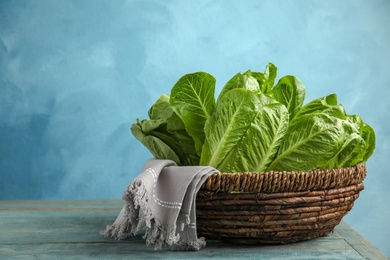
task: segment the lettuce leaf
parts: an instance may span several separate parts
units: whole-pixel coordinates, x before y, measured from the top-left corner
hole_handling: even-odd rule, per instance
[[[290,124],[290,125],[295,123],[295,121],[300,119],[301,117],[309,114],[324,113],[337,118],[342,119],[346,119],[347,115],[346,111],[342,105],[338,103],[337,96],[336,94],[332,94],[330,95],[315,99],[305,105],[300,109],[299,109],[295,115],[295,117],[291,119]]]
[[[275,155],[287,128],[288,118],[288,113],[286,108],[281,104],[270,97],[263,94],[258,95],[247,89],[238,89],[240,88],[229,91],[218,102],[215,112],[206,123],[205,128],[206,140],[202,152],[200,163],[203,165],[210,165],[222,171],[229,172],[245,171],[247,169],[260,172],[265,170]]]
[[[305,87],[300,80],[293,76],[283,76],[278,82],[272,89],[271,93],[272,97],[284,105],[288,109],[289,115],[289,119],[292,120],[297,112],[298,112],[303,105],[305,97],[306,92]]]
[[[171,147],[167,144],[167,140],[163,140],[153,134],[152,132],[146,133],[142,131],[142,123],[138,119],[138,122],[133,124],[131,128],[131,131],[134,137],[141,142],[144,146],[148,148],[148,149],[155,158],[160,159],[169,159],[175,162],[180,165],[181,161],[179,157]]]
[[[290,121],[285,140],[281,146],[276,158],[269,167],[268,170],[310,170],[318,168],[326,169],[352,166],[358,163],[366,161],[372,155],[375,145],[375,135],[371,127],[364,123],[362,119],[358,116],[351,116],[347,114],[343,106],[338,103],[336,94],[332,94],[327,96],[313,100],[298,110],[294,118]]]
[[[150,120],[139,120],[138,118],[136,123],[132,125],[131,130],[133,134],[152,154],[156,159],[169,159],[174,161],[179,165],[199,165],[199,157],[195,150],[195,145],[193,139],[188,134],[185,129],[184,124],[178,116],[174,113],[172,108],[170,105],[170,96],[166,94],[162,94],[149,110],[148,113]]]
[[[228,91],[239,88],[247,89],[255,93],[257,93],[261,92],[260,86],[257,80],[252,75],[251,77],[252,72],[248,71],[243,74],[242,73],[238,73],[227,82],[223,88],[218,98],[218,99],[217,103]]]
[[[270,93],[277,75],[277,68],[274,64],[270,63],[268,63],[266,67],[266,69],[263,75],[263,77],[259,83],[262,93],[268,94]],[[259,75],[259,73],[253,73],[254,76]]]
[[[215,107],[215,99],[214,94],[216,81],[214,77],[207,73],[203,72],[199,72],[191,74],[187,74],[180,78],[177,83],[173,87],[170,96],[170,104],[174,112],[180,117],[184,124],[187,132],[193,139],[195,143],[195,148],[198,155],[201,154],[205,136],[203,127],[206,121],[210,116],[212,114]]]
[[[342,123],[340,119],[330,116],[325,113],[319,113],[312,115],[310,114],[299,118],[295,124],[289,126],[283,142],[280,147],[275,159],[268,168],[268,170],[285,171],[292,171],[301,170],[306,171],[318,168],[321,166],[326,164],[339,151],[343,144],[343,138],[344,132],[341,125]]]
[[[354,124],[355,124],[358,129],[360,135],[365,142],[365,146],[363,150],[362,151],[362,162],[366,162],[368,159],[373,153],[375,149],[376,143],[376,138],[375,133],[373,129],[370,125],[366,124],[360,116],[356,115],[348,115],[347,120]],[[346,166],[350,166],[352,165],[348,165]]]
[[[218,97],[218,101],[226,93],[231,90],[238,88],[242,88],[250,90],[255,93],[261,94],[259,93],[267,94],[271,93],[271,88],[272,88],[277,75],[277,70],[276,66],[271,63],[267,63],[266,69],[264,73],[258,72],[253,72],[249,70],[244,73],[238,73],[234,76],[226,83]]]
[[[184,123],[176,113],[173,113],[171,117],[169,119],[167,124],[167,128],[168,132],[175,136],[180,147],[186,158],[186,159],[187,160],[183,161],[182,165],[199,165],[200,157],[197,153],[195,147],[195,143],[193,139],[187,132]]]
[[[282,171],[306,171],[318,168],[324,169],[351,166],[367,161],[374,152],[376,139],[374,130],[357,115],[349,115],[338,101],[335,94],[315,99],[304,105],[305,88],[301,81],[290,75],[283,77],[274,85],[277,74],[277,67],[269,62],[264,73],[249,71],[235,75],[225,84],[215,103],[214,93],[216,80],[212,75],[202,72],[187,74],[180,78],[173,87],[170,94],[161,95],[148,112],[149,120],[138,120],[131,127],[132,134],[148,148],[155,158],[173,160],[179,165],[210,165],[224,172],[239,172],[252,171],[261,172],[273,170]]]

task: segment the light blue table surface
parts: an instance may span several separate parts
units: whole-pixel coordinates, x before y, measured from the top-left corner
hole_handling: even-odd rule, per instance
[[[122,200],[44,201],[0,201],[0,259],[185,259],[198,259],[203,258],[226,259],[230,258],[249,259],[381,259],[387,259],[380,251],[344,222],[337,226],[334,232],[327,236],[308,241],[285,245],[269,245],[265,246],[257,245],[234,245],[217,241],[208,241],[207,246],[199,251],[172,251],[167,248],[157,252],[151,247],[146,246],[142,235],[120,241],[100,236],[99,231],[114,221],[123,205]]]

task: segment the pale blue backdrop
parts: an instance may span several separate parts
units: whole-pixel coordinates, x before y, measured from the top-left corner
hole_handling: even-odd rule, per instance
[[[351,114],[358,114],[375,129],[377,136],[377,149],[367,164],[368,172],[364,190],[346,220],[390,257],[389,201],[390,197],[389,151],[390,111],[389,101],[390,73],[390,0],[318,1],[249,1],[245,0],[159,1],[104,1],[0,0],[0,199],[77,199],[120,198],[125,187],[139,172],[145,162],[151,155],[131,134],[129,129],[136,117],[145,118],[149,107],[160,94],[167,93],[181,75],[197,71],[207,71],[217,78],[217,93],[226,81],[237,72],[249,69],[262,72],[269,61],[279,67],[279,77],[288,74],[296,75],[307,86],[307,100],[337,92],[340,101]]]

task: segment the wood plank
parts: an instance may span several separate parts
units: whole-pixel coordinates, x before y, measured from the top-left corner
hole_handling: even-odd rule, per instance
[[[121,209],[124,204],[123,200],[117,199],[113,199],[109,200],[26,200],[8,200],[0,201],[0,210],[35,210],[39,209],[44,210],[58,210],[62,209],[66,210],[70,209],[74,210],[81,209]]]
[[[54,259],[58,257],[62,259],[161,259],[199,259],[204,258],[227,259],[231,258],[240,259],[278,259],[282,260],[291,259],[365,259],[344,242],[338,244],[331,240],[317,240],[281,246],[242,246],[215,242],[207,244],[206,248],[196,252],[190,251],[172,251],[165,248],[161,251],[156,251],[152,248],[146,246],[144,242],[139,236],[122,242],[116,242],[64,243],[45,243],[15,244],[3,245],[0,249],[0,256],[25,257],[35,259]]]
[[[344,223],[338,227],[337,226],[337,231],[338,235],[339,235],[345,239],[345,241],[361,255],[366,259],[379,259],[377,260],[385,259],[389,259],[376,247],[367,240],[354,229],[350,226],[345,223]]]
[[[99,231],[105,228],[107,224],[113,223],[120,210],[91,210],[85,209],[83,210],[50,210],[10,211],[0,211],[0,228],[1,232],[0,237],[0,243],[23,243],[40,242],[44,243],[53,242],[72,242],[105,241],[107,240],[99,235]],[[7,234],[6,236],[2,234]]]
[[[221,242],[207,241],[207,247],[197,252],[184,252],[172,251],[166,248],[161,251],[156,251],[145,245],[145,241],[139,236],[120,241],[100,236],[98,232],[114,221],[123,205],[123,200],[106,200],[90,201],[0,201],[0,259],[16,258],[31,259],[52,259],[56,257],[71,259],[129,259],[168,258],[172,259],[213,257],[218,259],[235,258],[246,258],[299,259],[382,259],[383,254],[368,242],[359,242],[362,238],[356,231],[352,230],[350,226],[343,222],[336,228],[335,232],[325,237],[293,244],[272,246],[234,245]],[[378,258],[370,258],[371,255]]]

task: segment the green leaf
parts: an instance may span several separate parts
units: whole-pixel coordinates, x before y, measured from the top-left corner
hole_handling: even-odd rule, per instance
[[[329,169],[342,167],[347,166],[352,166],[362,161],[364,151],[365,147],[365,142],[359,134],[359,126],[355,123],[348,120],[340,120],[341,124],[339,125],[341,130],[343,131],[340,137],[340,143],[342,143],[338,151],[334,154],[333,158],[330,159],[324,164],[318,167],[320,168],[327,168]]]
[[[234,76],[226,83],[219,96],[218,100],[226,93],[232,89],[241,88],[247,89],[252,91],[255,93],[261,93],[268,94],[270,93],[277,75],[277,67],[271,63],[268,63],[266,69],[264,73],[257,72],[253,72],[249,70],[244,73],[238,73]]]
[[[267,96],[263,95],[257,95],[251,91],[246,89],[235,89],[226,93],[218,102],[215,112],[206,123],[205,128],[206,138],[201,157],[200,165],[210,165],[222,171],[238,171],[251,170],[262,171],[275,155],[276,151],[284,132],[287,127],[288,117],[287,111],[284,106]]]
[[[199,72],[198,73],[188,74],[181,77],[171,90],[170,101],[171,106],[174,111],[182,120],[188,133],[194,140],[197,153],[200,155],[205,137],[203,128],[206,121],[210,116],[214,110],[215,106],[215,100],[214,95],[216,79],[208,73]]]
[[[265,171],[273,160],[283,140],[288,124],[288,112],[284,105],[281,104],[275,100],[263,94],[259,96],[259,102],[256,109],[257,113],[254,117],[252,122],[240,141],[227,155],[217,168],[224,172],[242,172],[246,171],[261,172]]]
[[[183,165],[199,165],[200,156],[197,154],[194,141],[192,137],[190,137],[185,128],[185,126],[183,122],[180,118],[176,113],[173,113],[171,117],[168,121],[167,128],[168,132],[169,132],[176,136],[177,140],[177,141],[186,157],[186,159],[184,163],[183,161]]]
[[[242,88],[250,90],[256,93],[260,92],[260,89],[258,81],[253,77],[251,76],[252,72],[248,71],[243,74],[239,73],[238,73],[226,83],[220,94],[218,98],[218,100],[222,98],[228,91],[239,88]]]
[[[173,111],[169,104],[170,99],[169,95],[160,95],[158,100],[153,104],[148,113],[151,120],[137,120],[137,123],[132,126],[132,132],[135,137],[144,144],[155,157],[159,159],[172,159],[179,165],[199,165],[199,155],[196,155],[194,141],[185,130],[184,124],[180,118]],[[161,151],[157,149],[162,149]]]
[[[268,94],[271,93],[271,90],[274,85],[274,82],[276,78],[277,74],[277,68],[274,64],[270,63],[268,63],[266,67],[266,69],[263,75],[263,77],[260,84],[262,93]]]
[[[215,86],[215,78],[208,73],[202,72],[184,75],[173,87],[170,94],[161,95],[148,112],[150,120],[138,120],[131,128],[133,135],[145,145],[157,159],[172,159],[179,165],[209,165],[226,172],[279,170],[277,171],[311,170],[317,168],[333,168],[353,165],[367,161],[374,151],[376,139],[374,130],[357,115],[348,115],[335,94],[315,99],[304,106],[305,86],[294,76],[284,76],[274,85],[277,74],[277,67],[269,62],[264,73],[248,71],[234,75],[223,88],[216,104],[214,96]]]
[[[375,133],[372,127],[365,123],[360,116],[356,115],[348,115],[348,116],[347,120],[355,124],[358,129],[360,135],[365,142],[365,146],[362,152],[362,161],[360,162],[366,162],[368,159],[373,153],[375,149],[376,145],[376,138]]]
[[[359,116],[349,116],[342,105],[338,103],[336,94],[332,94],[324,97],[313,100],[301,108],[290,122],[285,141],[281,146],[276,158],[270,165],[269,170],[309,170],[317,168],[334,168],[352,166],[368,159],[371,155],[375,146],[375,135],[370,127],[366,125]]]
[[[301,170],[306,171],[318,168],[323,165],[335,156],[342,146],[343,142],[344,133],[341,120],[323,113],[317,113],[300,117],[295,124],[289,126],[284,140],[279,149],[277,156],[268,168],[268,170],[287,171],[294,171]]]
[[[148,114],[150,118],[150,120],[142,120],[141,125],[141,130],[146,133],[150,132],[156,129],[162,125],[167,123],[169,118],[172,116],[173,112],[172,108],[170,107],[169,100],[169,95],[163,93],[151,107],[148,112]]]
[[[294,118],[290,119],[290,125],[295,123],[295,121],[299,121],[301,117],[307,115],[312,114],[312,115],[320,113],[328,114],[328,115],[341,119],[346,119],[347,114],[344,108],[341,104],[338,104],[337,98],[336,94],[332,94],[327,96],[315,99],[305,105],[300,109],[295,114]]]
[[[305,97],[306,92],[305,87],[300,80],[293,76],[285,76],[280,79],[271,92],[272,97],[284,105],[285,105],[288,110],[290,120],[292,120],[297,112],[300,110],[303,105]]]
[[[375,133],[372,127],[365,123],[364,124],[361,128],[360,134],[361,136],[365,141],[365,153],[364,151],[362,162],[365,162],[370,158],[374,151],[376,146],[376,138]]]
[[[162,94],[152,106],[149,110],[148,113],[150,120],[166,119],[170,118],[173,112],[172,108],[170,106],[170,96],[167,94]]]
[[[156,120],[144,120],[140,121],[140,125],[142,132],[148,133],[153,131],[160,127],[164,124],[166,124],[166,119],[158,119]]]
[[[188,156],[183,149],[183,148],[180,143],[177,133],[172,133],[167,130],[167,125],[165,124],[148,134],[155,137],[156,137],[163,142],[172,149],[178,157],[179,159],[178,165],[187,165],[189,164],[188,160]]]
[[[249,75],[255,78],[258,83],[260,90],[260,92],[265,93],[264,91],[267,90],[264,87],[264,82],[265,82],[264,78],[264,74],[260,72],[247,71],[246,73],[250,72],[250,74]]]
[[[145,134],[142,130],[140,125],[140,121],[138,119],[138,122],[133,124],[131,128],[131,131],[135,138],[141,142],[152,154],[156,159],[168,159],[172,160],[178,164],[179,165],[181,164],[180,160],[177,154],[163,141],[157,137],[152,135]]]
[[[219,165],[231,149],[241,140],[243,135],[249,127],[256,112],[256,107],[255,103],[257,99],[255,94],[248,90],[239,88],[231,90],[221,97],[217,104],[216,110],[206,123],[205,128],[206,137],[201,156],[200,165],[209,165],[218,168]]]
[[[351,133],[353,134],[348,135],[344,141],[342,146],[335,156],[323,165],[320,166],[320,168],[324,168],[331,169],[352,166],[363,161],[362,155],[362,151],[363,151],[365,147],[365,143],[363,139],[360,135],[356,133]]]

